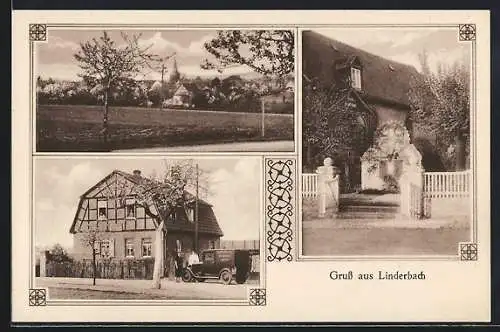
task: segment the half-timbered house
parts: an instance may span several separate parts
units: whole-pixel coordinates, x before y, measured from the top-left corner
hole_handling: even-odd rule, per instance
[[[123,171],[115,170],[81,195],[76,213],[70,229],[74,239],[74,256],[78,259],[92,259],[92,250],[84,241],[88,229],[96,226],[99,231],[99,240],[96,248],[99,258],[104,256],[119,259],[139,259],[155,257],[155,232],[162,220],[166,228],[166,238],[163,257],[170,257],[171,253],[177,250],[188,252],[194,248],[195,228],[195,197],[186,191],[185,206],[180,206],[165,220],[156,218],[146,211],[145,207],[137,203],[134,189],[142,181],[151,181],[141,175],[140,171],[136,170],[131,174]],[[220,238],[223,234],[210,204],[202,199],[198,199],[198,249],[219,248],[220,244]],[[148,211],[157,211],[155,202],[151,201]]]

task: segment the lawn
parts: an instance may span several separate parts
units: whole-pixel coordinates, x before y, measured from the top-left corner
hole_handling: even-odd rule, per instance
[[[121,291],[109,291],[91,290],[72,288],[67,288],[49,287],[49,293],[51,299],[69,299],[74,300],[79,299],[94,300],[98,299],[115,300],[161,300],[170,299],[166,295],[141,293],[136,293]]]
[[[64,105],[37,105],[36,118],[37,152],[66,151],[70,152],[89,151],[106,151],[119,149],[201,144],[243,141],[268,140],[294,140],[294,122],[293,115],[286,114],[265,114],[265,137],[261,138],[261,114],[211,111],[187,110],[162,110],[150,108],[128,107],[110,107],[109,118],[109,145],[106,149],[102,145],[102,106]]]
[[[451,228],[439,228],[435,229],[427,228],[342,228],[329,229],[321,228],[312,229],[304,228],[302,232],[303,247],[302,254],[306,256],[371,255],[457,255],[458,242],[468,242],[470,235],[470,230],[466,228],[455,229]]]

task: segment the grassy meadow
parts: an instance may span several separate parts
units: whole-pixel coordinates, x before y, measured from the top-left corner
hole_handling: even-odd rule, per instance
[[[266,140],[294,140],[294,122],[293,115],[287,114],[265,114],[265,137],[261,137],[261,113],[247,113],[189,110],[178,110],[151,108],[129,107],[109,107],[109,142],[107,148],[102,145],[102,128],[103,106],[71,105],[38,105],[36,112],[36,144],[38,152],[52,152],[61,151],[70,152],[93,151],[109,151],[118,149],[145,148],[163,146],[170,146]]]

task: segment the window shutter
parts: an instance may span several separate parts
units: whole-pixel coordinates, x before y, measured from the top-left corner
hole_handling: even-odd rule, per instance
[[[116,240],[112,239],[110,241],[110,257],[114,257],[115,255],[115,241]]]

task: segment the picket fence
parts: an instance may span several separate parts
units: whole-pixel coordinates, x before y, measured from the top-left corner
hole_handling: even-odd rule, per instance
[[[465,171],[449,172],[424,172],[421,187],[419,187],[413,183],[408,183],[408,190],[405,194],[408,202],[405,206],[412,217],[417,218],[424,216],[430,216],[430,210],[433,201],[441,200],[441,204],[446,204],[445,200],[458,200],[463,199],[464,204],[467,204],[467,200],[470,196],[471,192],[471,180],[472,174],[470,170]],[[318,175],[313,173],[304,173],[302,176],[302,198],[318,198]]]
[[[153,275],[154,259],[150,259],[146,260],[132,260],[110,261],[98,261],[96,265],[96,278],[109,279],[152,279]],[[93,278],[93,265],[91,260],[81,260],[83,261],[61,262],[48,262],[46,265],[46,277],[65,277],[88,278]]]
[[[318,195],[318,175],[313,173],[306,173],[302,174],[302,197],[305,198],[316,198]]]
[[[452,172],[428,172],[424,173],[424,195],[429,198],[460,198],[469,197],[470,193],[471,174],[470,169],[466,171]]]

